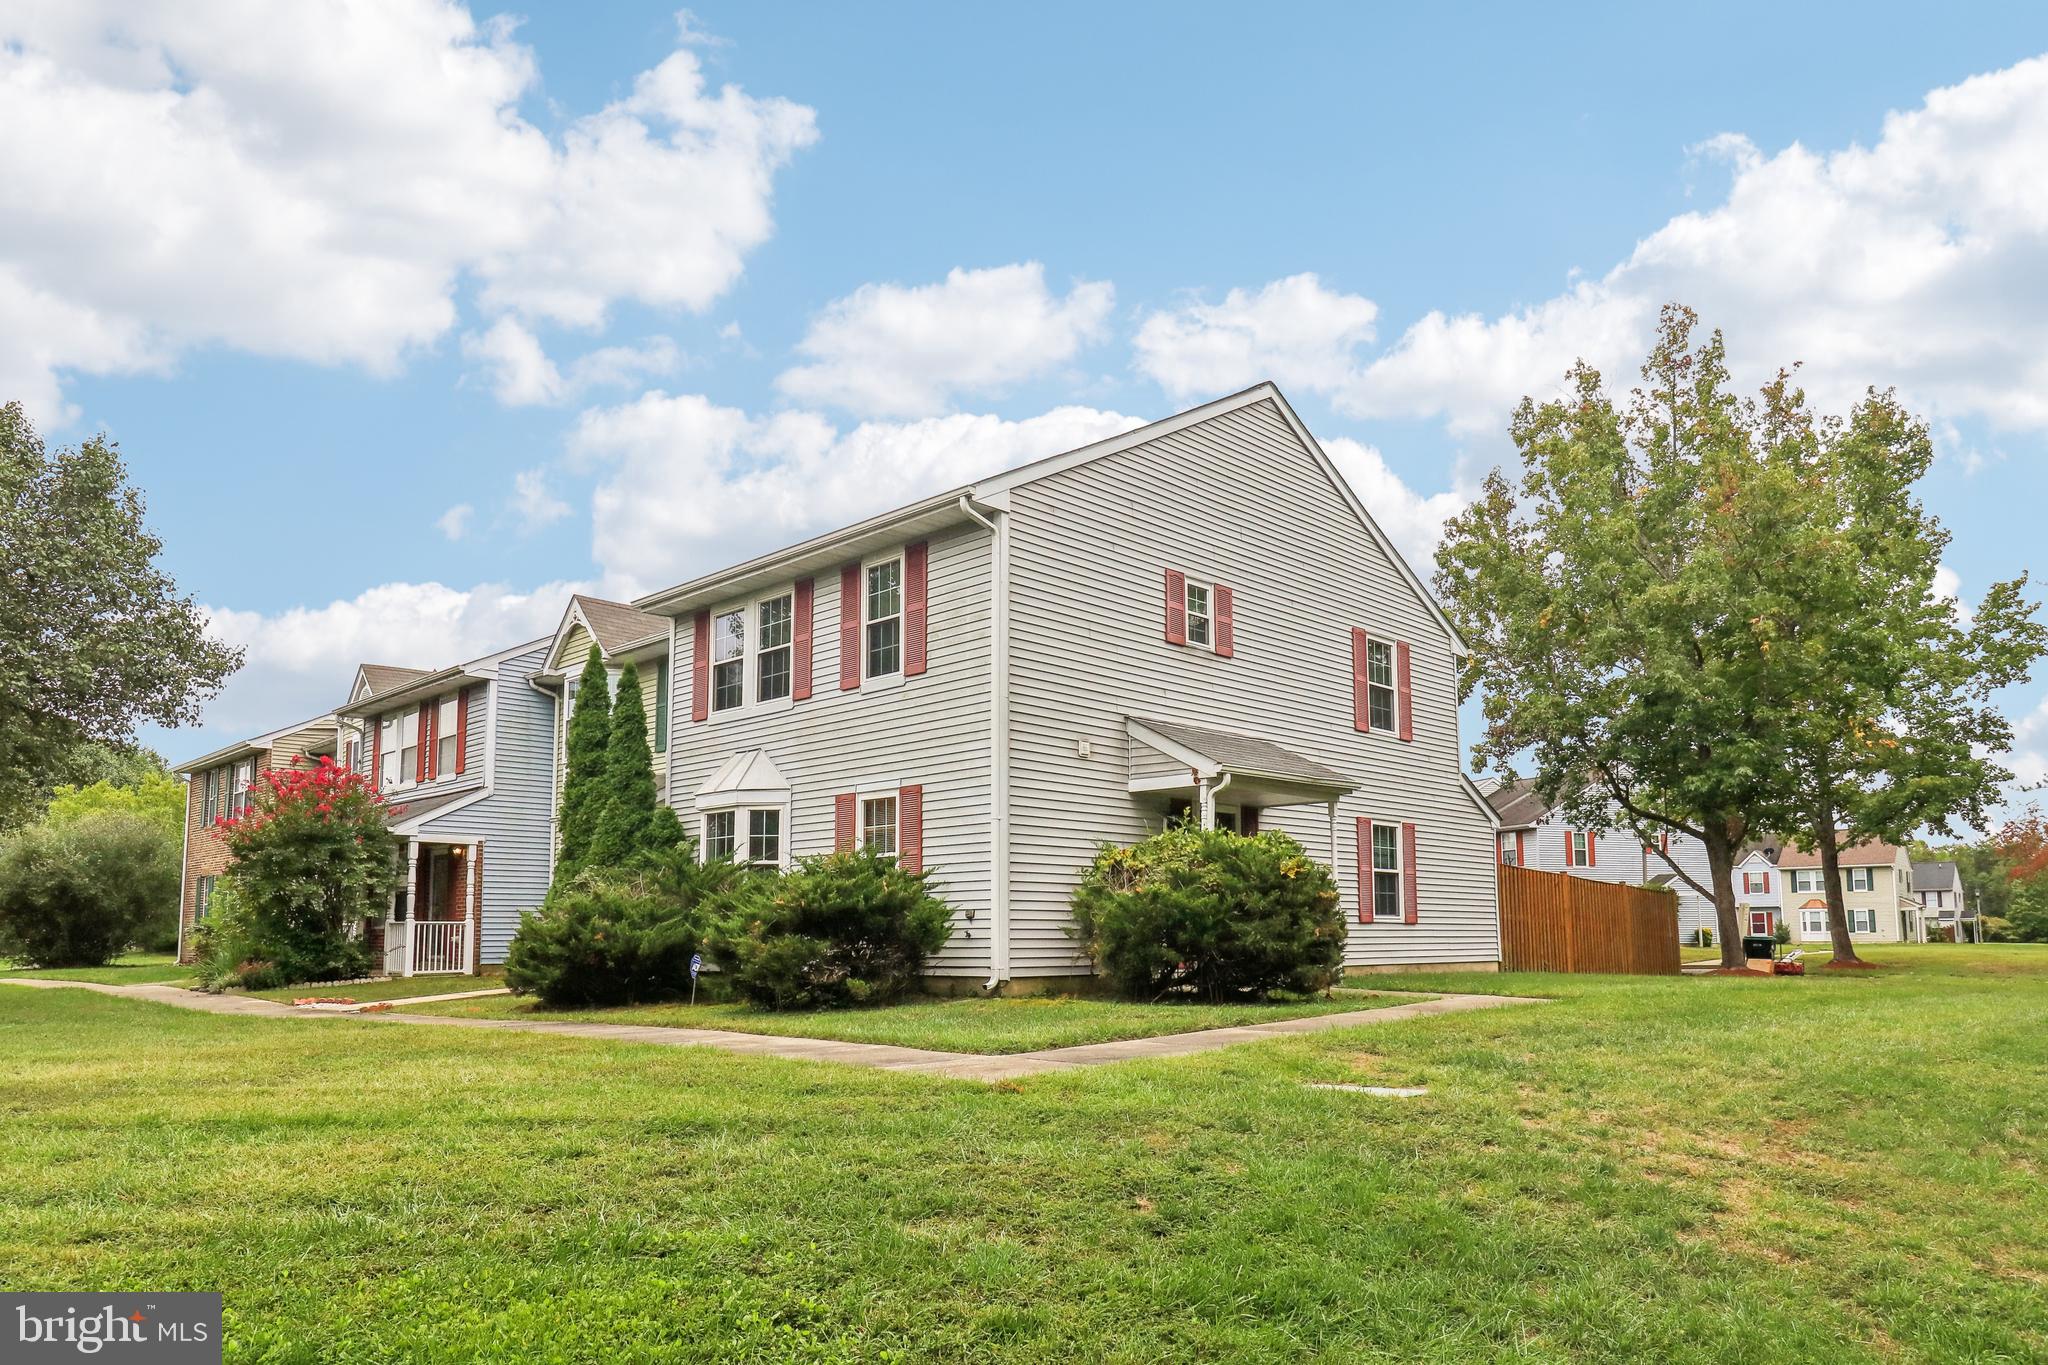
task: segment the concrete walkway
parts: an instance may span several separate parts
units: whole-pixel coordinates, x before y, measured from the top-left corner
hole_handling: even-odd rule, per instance
[[[1181,1056],[1294,1035],[1517,1005],[1545,1003],[1541,998],[1453,994],[1372,1009],[1299,1017],[1267,1023],[1004,1055],[956,1053],[886,1045],[685,1028],[539,1020],[462,1018],[389,1012],[351,1016],[361,1022],[527,1033],[675,1047],[708,1047],[734,1053],[810,1061],[823,1061],[970,1080],[996,1081],[1136,1059]],[[216,995],[165,985],[120,986],[55,980],[0,978],[0,984],[84,990],[206,1012],[288,1019],[332,1019],[337,1015],[249,997]]]

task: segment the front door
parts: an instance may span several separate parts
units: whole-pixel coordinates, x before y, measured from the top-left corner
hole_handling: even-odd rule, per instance
[[[1764,910],[1751,910],[1750,915],[1750,924],[1749,931],[1751,935],[1770,935],[1774,932],[1772,912]]]
[[[438,847],[431,850],[427,879],[427,897],[424,917],[432,919],[458,918],[455,902],[455,861],[449,849]]]

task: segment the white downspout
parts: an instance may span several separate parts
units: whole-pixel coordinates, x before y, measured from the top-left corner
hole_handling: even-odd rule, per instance
[[[1009,517],[998,509],[993,519],[975,507],[969,494],[962,494],[957,504],[961,512],[991,533],[990,753],[990,873],[989,974],[983,989],[992,993],[1010,978],[1009,886],[1010,874],[1009,798],[1010,794],[1010,610]]]
[[[1217,799],[1231,783],[1234,774],[1225,771],[1217,781],[1203,783],[1201,788],[1202,796],[1202,821],[1204,829],[1213,831],[1216,827]]]
[[[183,823],[180,874],[179,913],[176,961],[180,963],[184,962],[184,946],[186,938],[186,917],[189,874],[190,840],[192,821],[191,801],[192,797],[192,775],[186,775],[186,804]],[[192,894],[196,895],[196,882]]]

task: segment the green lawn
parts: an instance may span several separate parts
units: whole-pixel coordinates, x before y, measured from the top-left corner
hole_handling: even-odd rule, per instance
[[[1401,986],[1554,994],[1555,1003],[1358,1027],[1189,1057],[1054,1073],[996,1086],[710,1052],[335,1019],[316,1024],[204,1015],[80,992],[0,990],[0,1282],[15,1290],[121,1286],[225,1291],[230,1359],[241,1361],[1160,1361],[2021,1361],[2048,1355],[2048,948],[1876,949],[1891,970],[1845,978],[1548,978],[1445,975]],[[1424,1083],[1420,1101],[1304,1088],[1310,1081]]]
[[[728,1003],[662,1004],[595,1010],[551,1011],[526,998],[503,996],[419,1006],[416,1013],[496,1018],[545,1019],[711,1029],[780,1036],[806,1037],[970,1053],[1012,1053],[1267,1022],[1323,1013],[1363,1010],[1406,1001],[1348,990],[1334,999],[1260,1005],[1134,1004],[1071,997],[973,998],[920,1001],[884,1008],[777,1014]]]
[[[130,985],[135,984],[158,984],[190,980],[193,968],[179,965],[172,954],[124,954],[107,966],[95,968],[10,969],[0,970],[0,977],[74,980],[102,984]]]

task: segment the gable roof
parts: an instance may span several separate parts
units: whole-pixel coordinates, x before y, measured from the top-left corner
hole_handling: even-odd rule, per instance
[[[1532,779],[1515,779],[1501,782],[1486,792],[1486,798],[1504,829],[1529,828],[1539,823],[1548,813],[1548,806],[1537,793]]]
[[[430,670],[410,667],[364,663],[358,668],[357,689],[351,696],[352,702],[362,696],[373,696],[382,694],[426,675]]]
[[[1455,655],[1467,655],[1468,647],[1423,581],[1385,534],[1272,381],[1265,381],[1244,390],[1092,444],[1031,462],[926,498],[832,532],[637,599],[632,608],[672,615],[693,607],[706,606],[755,579],[797,573],[823,567],[908,533],[984,521],[973,505],[1007,494],[1010,490],[1125,451],[1199,423],[1262,402],[1270,401],[1309,455],[1445,633]]]
[[[1126,717],[1130,736],[1156,748],[1162,740],[1182,754],[1209,760],[1209,765],[1220,771],[1351,791],[1358,784],[1333,770],[1264,739],[1172,722]]]
[[[525,642],[453,665],[433,670],[364,665],[359,670],[359,686],[371,668],[381,668],[387,676],[386,684],[356,698],[335,710],[337,716],[358,716],[381,712],[409,701],[430,700],[450,683],[491,682],[490,669],[510,657],[529,651],[546,642],[544,638]]]
[[[333,711],[225,746],[176,766],[172,771],[182,774],[193,773],[250,754],[269,751],[278,740],[307,729],[323,726],[333,726],[337,717]]]
[[[1958,865],[1951,861],[1927,861],[1913,860],[1911,864],[1914,890],[1961,890]]]
[[[1839,851],[1838,862],[1841,867],[1891,866],[1902,853],[1898,847],[1880,840],[1866,840],[1844,847]],[[1821,867],[1820,853],[1787,848],[1781,852],[1778,865],[1782,869],[1807,869]]]
[[[666,638],[669,626],[669,617],[642,611],[630,605],[578,594],[571,597],[572,606],[583,621],[605,655],[612,656],[657,638]]]

